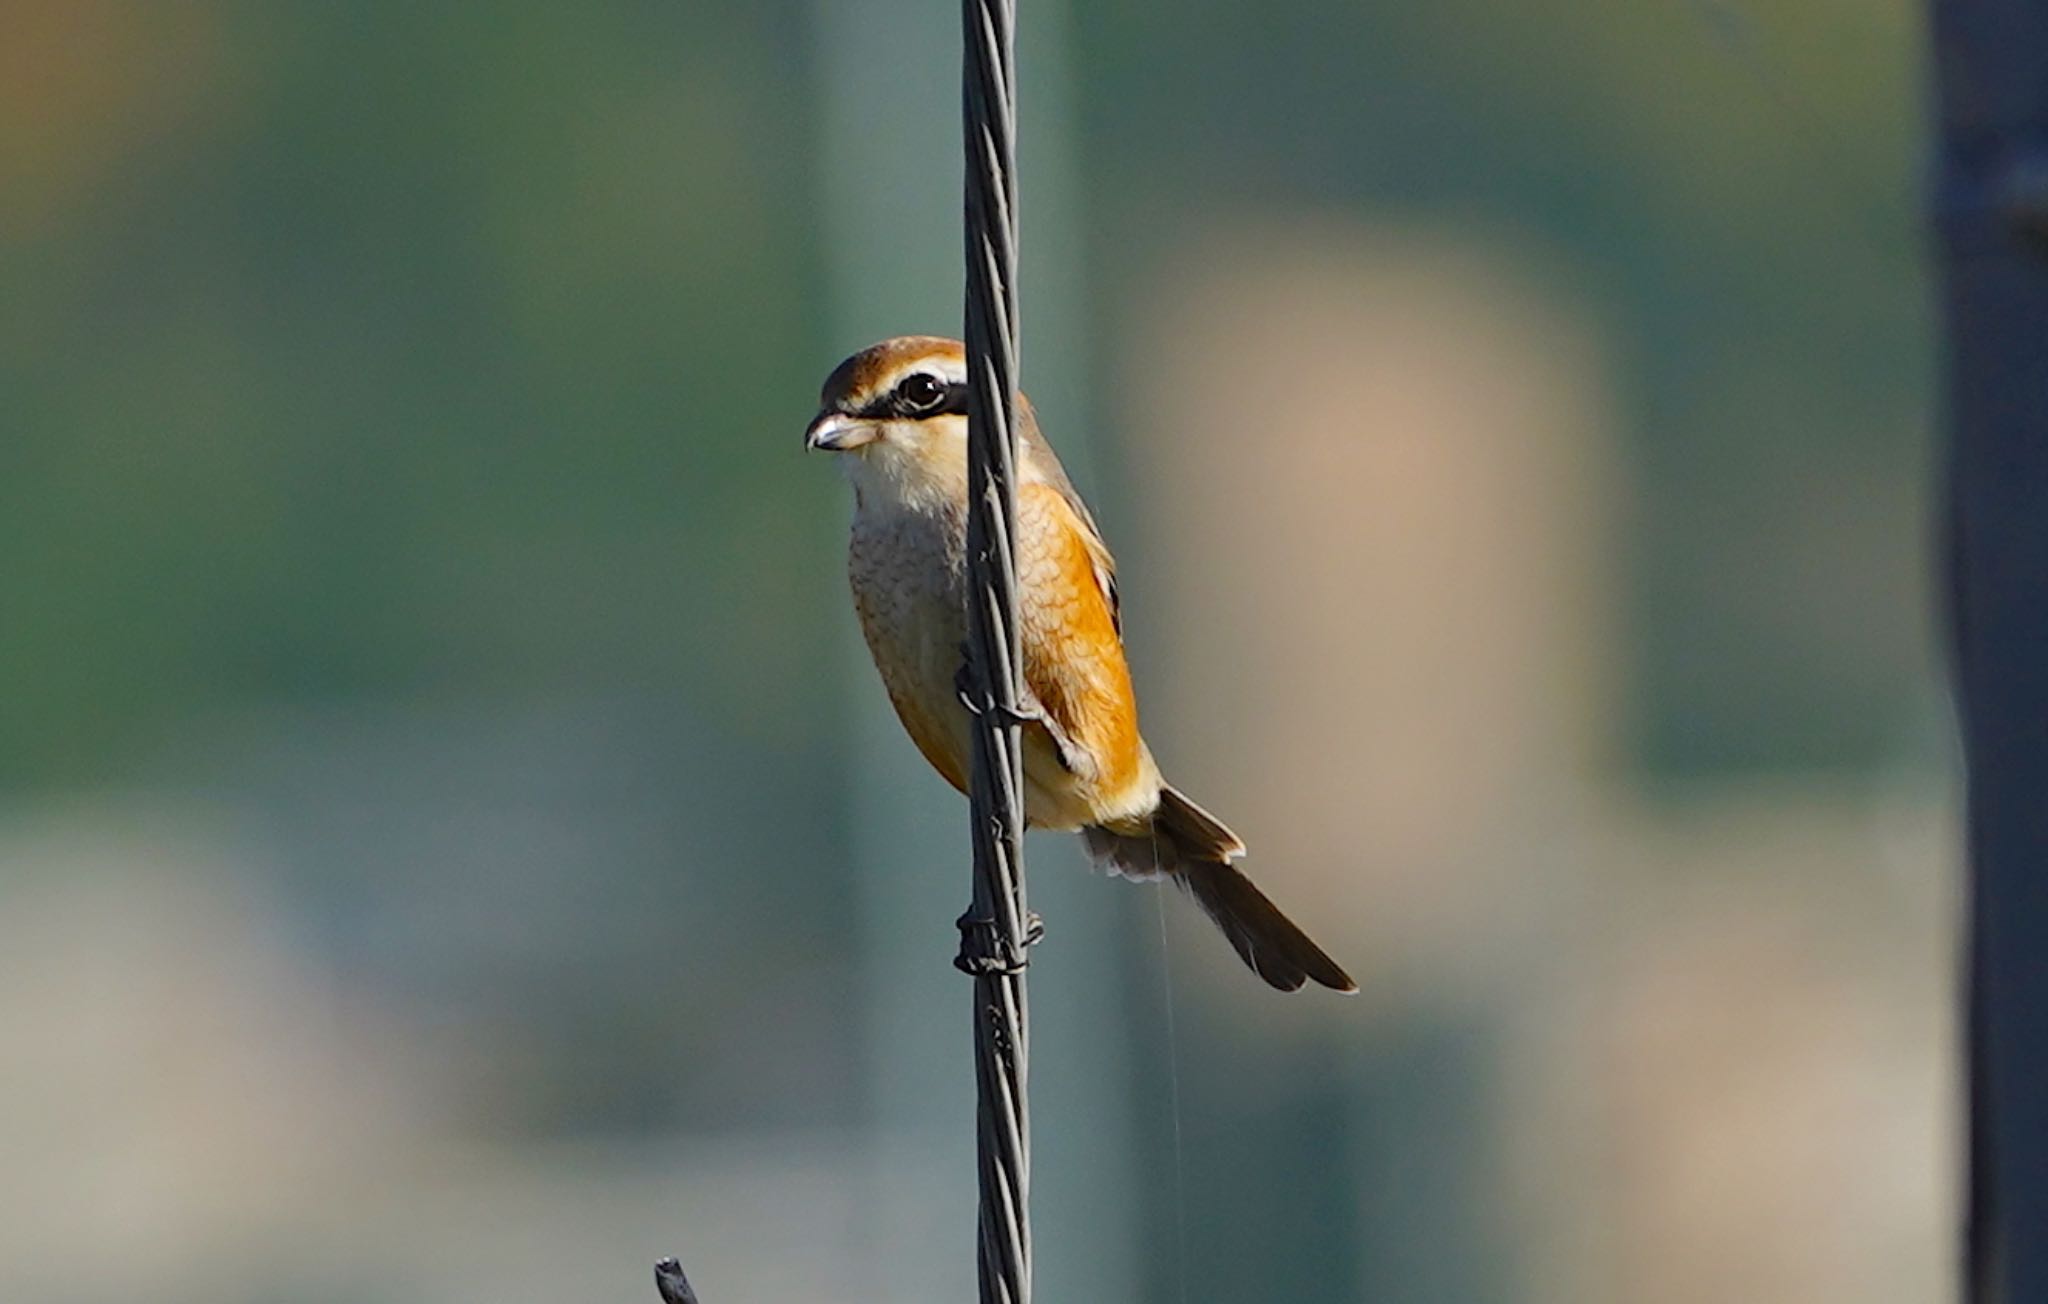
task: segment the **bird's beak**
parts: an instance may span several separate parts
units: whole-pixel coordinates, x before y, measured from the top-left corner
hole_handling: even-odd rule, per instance
[[[806,449],[836,452],[853,450],[874,440],[879,436],[872,423],[857,417],[834,411],[826,411],[818,415],[808,426],[805,436]]]

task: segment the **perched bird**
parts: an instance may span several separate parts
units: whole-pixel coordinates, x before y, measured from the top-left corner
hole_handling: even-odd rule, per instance
[[[1027,825],[1081,832],[1097,865],[1128,878],[1172,880],[1190,893],[1253,971],[1274,987],[1291,992],[1310,980],[1342,992],[1356,991],[1354,981],[1233,865],[1245,846],[1228,828],[1164,781],[1138,729],[1135,699],[1122,643],[1115,563],[1090,514],[1020,396],[1016,528],[1025,723],[1022,730]],[[961,692],[966,641],[967,390],[963,347],[953,340],[921,336],[890,339],[851,356],[829,375],[805,447],[840,454],[856,498],[849,553],[850,580],[862,631],[891,701],[915,746],[948,783],[965,793],[970,773],[971,715]]]

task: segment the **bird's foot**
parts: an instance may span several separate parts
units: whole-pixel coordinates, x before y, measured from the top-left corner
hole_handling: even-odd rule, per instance
[[[1025,707],[1011,708],[992,702],[975,681],[963,650],[963,660],[954,677],[954,685],[957,698],[970,715],[976,717],[991,716],[1001,725],[1022,725],[1043,722],[1043,717],[1036,711]]]

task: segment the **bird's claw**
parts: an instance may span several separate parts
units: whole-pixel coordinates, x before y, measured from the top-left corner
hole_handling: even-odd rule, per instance
[[[957,699],[971,717],[991,716],[1001,725],[1022,725],[1042,722],[1043,718],[1038,712],[1029,708],[1008,708],[989,701],[986,695],[978,691],[968,663],[963,660],[954,677],[954,686]]]

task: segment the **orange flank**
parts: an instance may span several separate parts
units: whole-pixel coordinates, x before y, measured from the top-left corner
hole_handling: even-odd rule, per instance
[[[1127,813],[1129,789],[1143,779],[1142,746],[1131,679],[1093,533],[1054,486],[1031,483],[1019,494],[1019,573],[1021,636],[1026,684],[1055,733],[1065,742],[1064,756],[1054,758],[1072,773],[1072,792],[1097,820]]]

